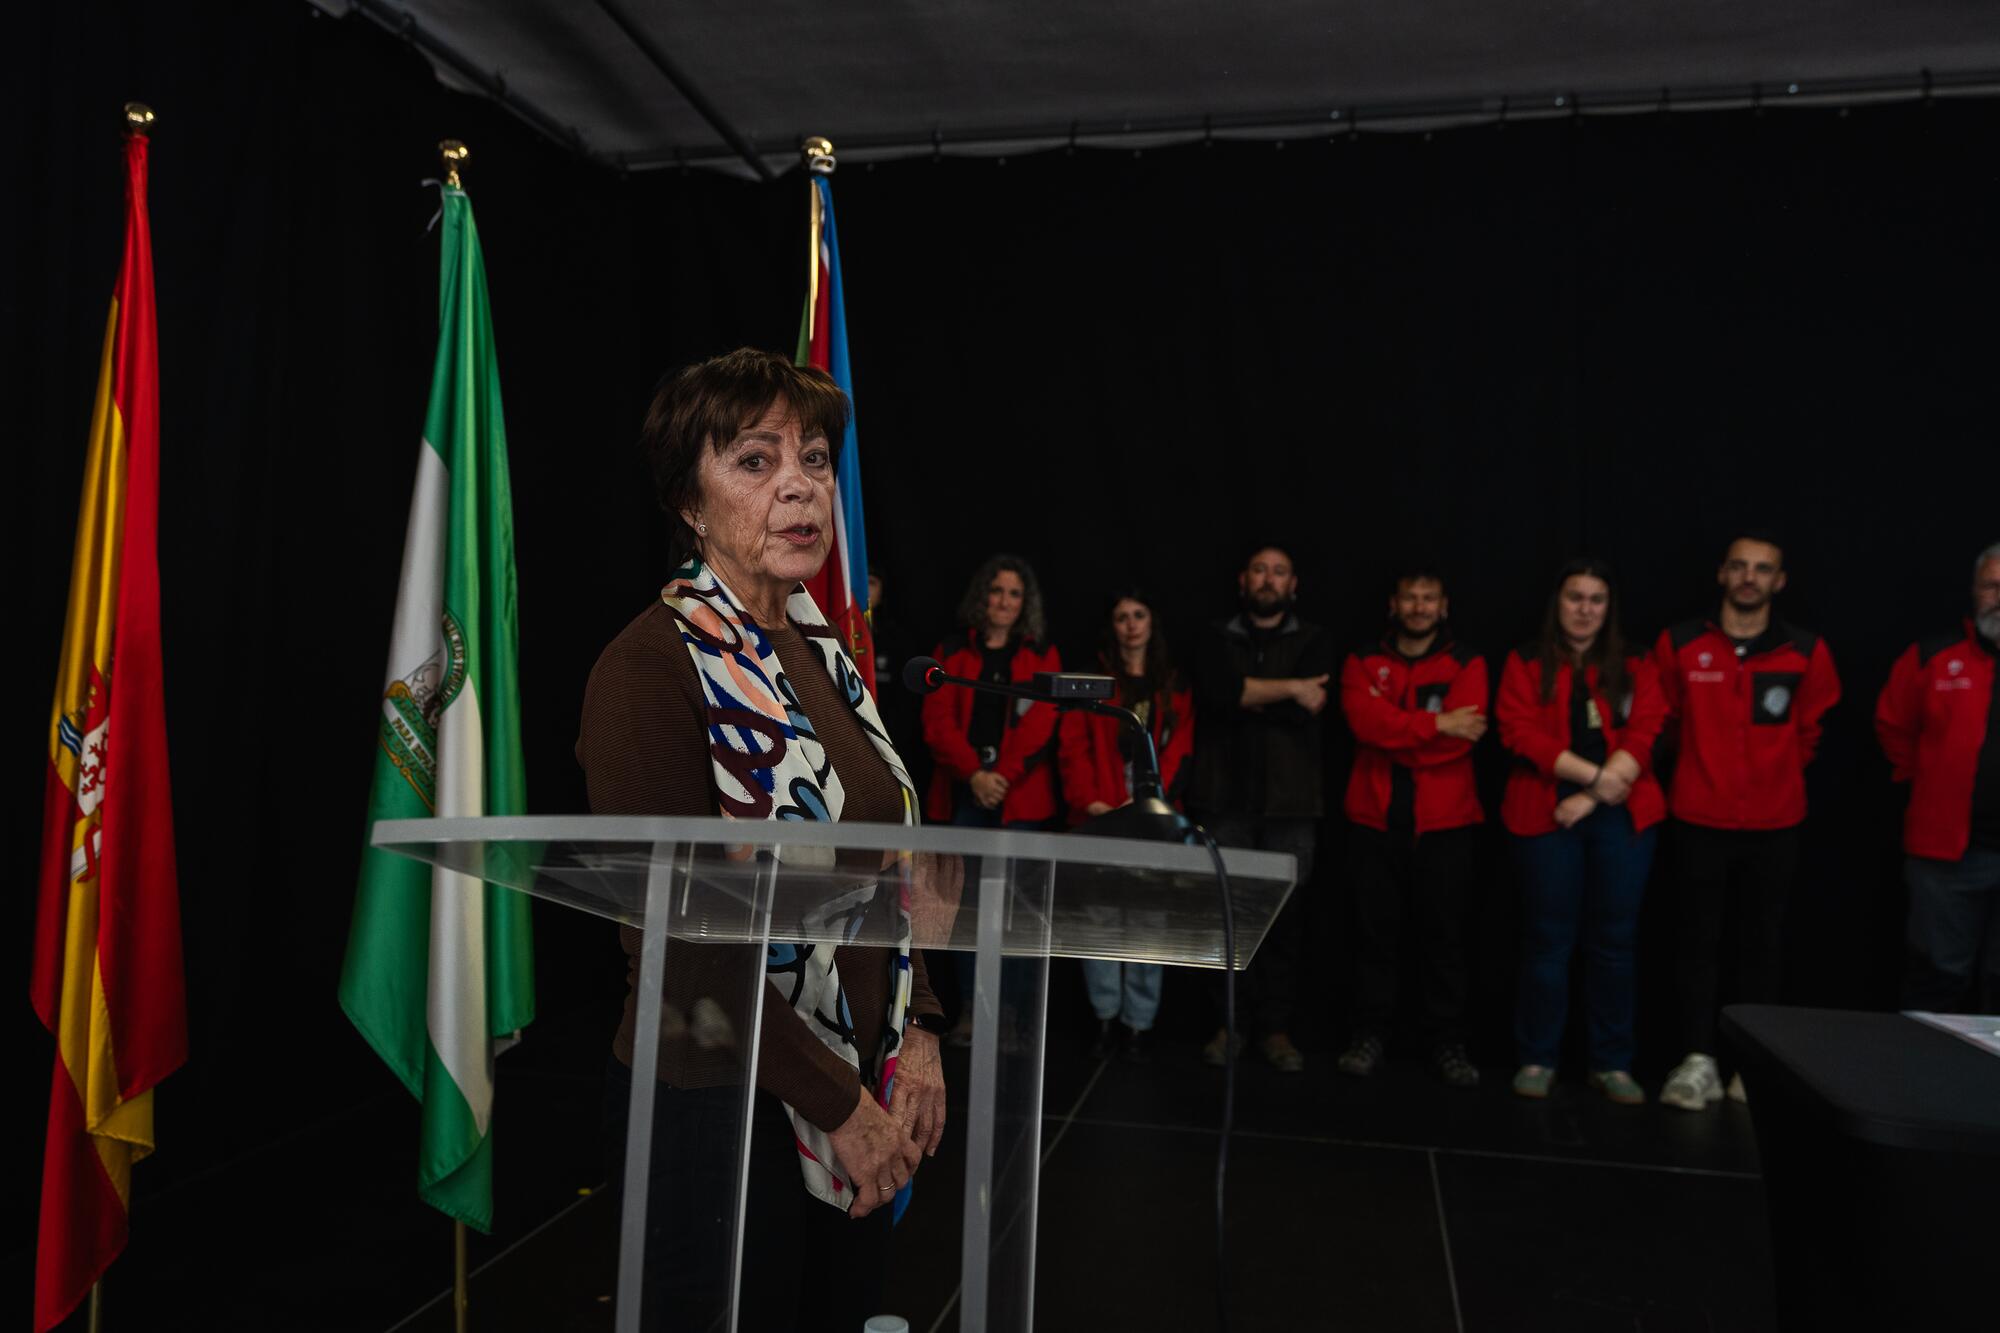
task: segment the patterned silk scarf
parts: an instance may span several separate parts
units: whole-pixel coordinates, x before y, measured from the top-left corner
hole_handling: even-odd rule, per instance
[[[736,598],[698,558],[676,572],[660,595],[676,621],[703,687],[715,788],[724,818],[839,821],[845,791],[765,632],[742,616]],[[834,944],[769,944],[766,973],[822,1042],[860,1071],[853,1019],[836,967]],[[896,955],[874,1086],[881,1106],[889,1104],[910,992],[910,890],[907,857],[893,885],[865,887],[822,906],[807,926],[852,941],[882,887],[892,888]],[[914,789],[858,671],[803,586],[788,599],[787,615],[817,653],[840,695],[899,784],[905,824],[915,823]],[[787,1104],[807,1189],[816,1197],[845,1211],[854,1197],[826,1135]],[[801,848],[786,858],[798,864],[813,853]]]

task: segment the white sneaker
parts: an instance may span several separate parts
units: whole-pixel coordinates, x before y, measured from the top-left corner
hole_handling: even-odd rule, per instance
[[[1747,1104],[1747,1093],[1740,1073],[1735,1073],[1729,1081],[1726,1089],[1726,1093],[1729,1099],[1740,1104]]]
[[[1688,1110],[1701,1110],[1722,1099],[1724,1091],[1715,1060],[1707,1054],[1691,1053],[1670,1073],[1658,1099],[1665,1104]]]

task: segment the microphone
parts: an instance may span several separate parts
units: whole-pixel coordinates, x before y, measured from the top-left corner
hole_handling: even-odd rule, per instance
[[[1149,728],[1130,710],[1109,702],[1117,691],[1114,677],[1081,673],[1036,673],[1034,687],[950,676],[935,658],[914,656],[905,663],[901,678],[906,690],[922,695],[932,694],[946,684],[1045,703],[1064,710],[1076,709],[1119,719],[1143,742],[1134,765],[1132,800],[1128,805],[1088,820],[1075,831],[1085,834],[1178,842],[1192,841],[1192,825],[1164,799],[1155,741]]]
[[[920,656],[909,659],[903,667],[901,679],[906,690],[921,695],[933,693],[945,683],[945,674],[940,663],[933,658]]]

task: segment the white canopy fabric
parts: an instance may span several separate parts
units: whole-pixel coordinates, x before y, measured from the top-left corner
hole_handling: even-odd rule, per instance
[[[1992,0],[1245,0],[537,0],[314,0],[332,13],[360,12],[412,38],[448,84],[494,95],[550,134],[601,160],[633,168],[689,163],[745,172],[789,169],[805,135],[830,136],[844,160],[947,152],[1003,153],[1075,142],[1163,142],[1206,134],[1273,137],[1343,132],[1353,124],[1422,128],[1470,120],[1728,104],[1991,93],[2000,88],[2000,4]]]

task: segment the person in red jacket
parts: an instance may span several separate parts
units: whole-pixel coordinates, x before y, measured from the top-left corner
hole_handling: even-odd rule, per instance
[[[1511,837],[1524,885],[1524,939],[1516,1020],[1520,1064],[1512,1088],[1522,1097],[1546,1098],[1553,1079],[1568,1006],[1570,959],[1583,938],[1589,1082],[1617,1104],[1643,1104],[1645,1094],[1629,1073],[1635,1057],[1636,927],[1665,801],[1651,770],[1653,746],[1667,715],[1655,668],[1643,655],[1629,656],[1619,629],[1612,572],[1602,561],[1581,558],[1561,569],[1538,640],[1508,656],[1494,708],[1503,746],[1517,759],[1503,795],[1501,818]]]
[[[1982,1014],[2000,1011],[2000,668],[2000,542],[1983,551],[1974,564],[1973,614],[1959,633],[1942,633],[1919,641],[1901,654],[1878,701],[1874,726],[1895,780],[1911,783],[1905,823],[1905,877],[1910,897],[1907,933],[1909,955],[1904,988],[1905,1008],[1937,1012],[1958,1012],[1971,1000]]]
[[[1174,666],[1164,633],[1158,627],[1148,597],[1133,590],[1115,598],[1108,613],[1099,660],[1101,669],[1118,680],[1117,704],[1133,711],[1149,729],[1158,756],[1160,781],[1167,799],[1178,806],[1183,766],[1194,742],[1193,690]],[[1078,711],[1064,713],[1060,726],[1060,771],[1069,820],[1072,826],[1130,803],[1139,738],[1119,719]],[[1089,998],[1099,1026],[1093,1055],[1104,1059],[1122,1046],[1126,1059],[1140,1063],[1150,1057],[1150,1035],[1159,1008],[1164,974],[1160,965],[1085,959],[1082,966]]]
[[[925,697],[922,710],[923,737],[935,763],[924,815],[931,822],[977,827],[1043,827],[1058,814],[1054,772],[1058,711],[1054,706],[961,688],[939,690]],[[1028,683],[1037,672],[1061,670],[1058,651],[1044,644],[1046,628],[1041,592],[1032,567],[1022,557],[1002,553],[988,558],[970,579],[958,613],[964,641],[940,643],[936,654],[947,674],[1001,683]],[[970,1043],[974,973],[968,955],[957,960],[963,1006],[949,1040],[956,1046]],[[1027,973],[1010,964],[1003,978],[1003,995],[1016,993]]]
[[[1355,1033],[1337,1065],[1341,1072],[1365,1077],[1381,1066],[1399,978],[1399,941],[1406,914],[1412,918],[1426,1028],[1434,1066],[1448,1085],[1477,1087],[1479,1073],[1466,1054],[1461,1026],[1467,979],[1462,935],[1466,893],[1472,877],[1475,827],[1484,820],[1474,781],[1471,750],[1487,729],[1488,676],[1485,660],[1455,641],[1448,626],[1449,603],[1442,574],[1425,566],[1398,575],[1388,596],[1389,626],[1379,639],[1348,655],[1341,673],[1340,704],[1357,743],[1345,799],[1359,948]]]
[[[1818,636],[1776,618],[1773,603],[1787,582],[1781,547],[1764,535],[1743,535],[1730,542],[1716,576],[1724,594],[1717,614],[1663,630],[1654,650],[1677,754],[1669,787],[1670,851],[1679,918],[1675,954],[1677,1028],[1683,1059],[1668,1076],[1660,1097],[1668,1105],[1696,1111],[1717,1102],[1725,1093],[1714,1053],[1725,934],[1733,939],[1736,968],[1730,1001],[1773,1003],[1778,999],[1785,906],[1798,859],[1800,826],[1806,816],[1805,768],[1817,749],[1825,714],[1840,695],[1830,651]],[[1732,1078],[1727,1091],[1740,1100],[1741,1080]]]

